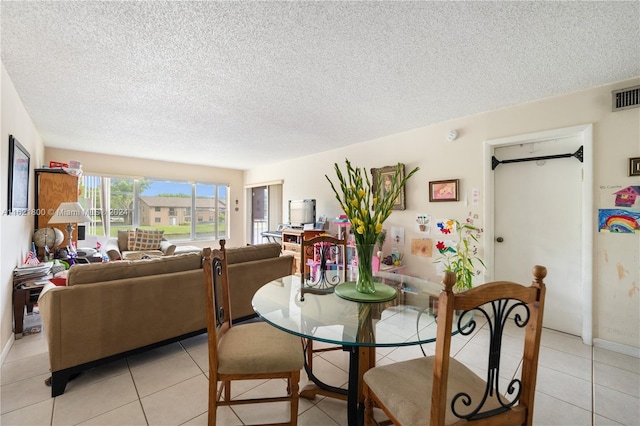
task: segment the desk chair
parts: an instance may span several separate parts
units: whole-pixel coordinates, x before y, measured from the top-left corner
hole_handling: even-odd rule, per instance
[[[390,420],[396,425],[445,425],[458,424],[481,425],[532,425],[538,359],[546,288],[543,281],[548,271],[542,266],[535,266],[533,270],[534,280],[528,287],[516,283],[503,281],[488,283],[456,294],[452,290],[456,280],[455,273],[446,272],[443,280],[444,288],[439,297],[436,348],[436,355],[373,368],[364,374],[365,425],[374,425],[374,406],[381,408]],[[486,377],[482,378],[460,362],[450,357],[454,309],[462,312],[456,326],[461,335],[471,335],[486,319],[489,338]],[[503,333],[508,324],[524,330],[521,367],[515,376],[511,375],[506,379],[500,377],[501,353],[503,346]],[[461,324],[466,324],[470,314],[474,316],[466,328],[461,329]],[[507,379],[509,385],[501,387]]]
[[[209,395],[208,422],[209,426],[215,426],[217,406],[290,401],[290,421],[279,425],[297,425],[300,371],[303,367],[304,357],[299,338],[279,330],[264,322],[231,325],[230,316],[229,283],[224,243],[222,239],[221,250],[203,249],[204,261],[203,267],[207,301],[207,321],[209,360]],[[272,379],[281,378],[287,380],[287,395],[280,397],[267,396],[262,398],[242,399],[231,399],[231,381],[239,380]]]

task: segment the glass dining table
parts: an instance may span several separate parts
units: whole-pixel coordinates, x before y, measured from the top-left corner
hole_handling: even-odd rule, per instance
[[[375,348],[380,347],[394,347],[423,344],[436,341],[438,297],[443,285],[422,279],[393,273],[377,272],[374,277],[376,281],[392,287],[397,292],[394,299],[384,302],[356,302],[342,298],[334,293],[322,294],[305,294],[304,301],[300,301],[300,275],[291,275],[267,283],[256,292],[252,300],[254,310],[266,322],[277,328],[300,337],[342,346],[349,354],[348,388],[344,389],[327,385],[317,378],[305,362],[305,368],[310,379],[316,386],[338,397],[346,395],[348,411],[348,425],[362,424],[363,414],[362,375],[375,365]],[[454,329],[459,319],[454,317]]]

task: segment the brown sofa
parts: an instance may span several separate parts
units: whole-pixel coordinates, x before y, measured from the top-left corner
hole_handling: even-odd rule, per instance
[[[256,291],[265,284],[271,281],[293,273],[294,259],[291,255],[280,256],[281,246],[277,243],[266,243],[257,245],[225,249],[228,268],[228,277],[229,283],[231,319],[235,323],[257,316],[253,309],[251,301]]]
[[[75,265],[68,270],[67,287],[57,287],[50,283],[45,286],[38,300],[44,331],[48,342],[51,371],[52,397],[63,393],[70,378],[77,373],[95,366],[206,332],[206,302],[201,253],[188,253],[150,259]],[[269,281],[291,273],[294,259],[290,256],[280,256],[280,245],[272,243],[228,249],[231,308],[235,322],[254,316],[251,300],[257,288]]]

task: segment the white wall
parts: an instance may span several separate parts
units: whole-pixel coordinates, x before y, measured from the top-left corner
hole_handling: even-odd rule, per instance
[[[325,176],[329,175],[335,182],[333,165],[336,161],[343,169],[346,157],[355,165],[368,169],[404,163],[407,171],[417,166],[421,169],[406,185],[406,211],[394,211],[384,225],[388,230],[392,226],[405,226],[405,244],[403,248],[408,274],[439,281],[433,258],[410,255],[410,239],[424,237],[415,230],[415,216],[420,213],[430,214],[433,219],[448,218],[466,219],[468,212],[479,214],[480,220],[477,225],[484,226],[483,173],[483,141],[491,139],[592,123],[594,127],[594,215],[596,219],[601,185],[640,185],[640,177],[627,177],[628,158],[640,156],[640,108],[611,113],[611,90],[640,85],[640,77],[632,80],[453,120],[326,152],[245,171],[245,184],[283,179],[283,201],[300,198],[316,198],[318,215],[338,216],[341,212]],[[640,232],[633,235],[615,235],[596,232],[593,255],[594,269],[594,337],[640,349],[640,261]],[[428,203],[428,181],[460,178],[461,202]],[[470,201],[470,192],[473,187],[481,189],[480,204],[474,207]],[[446,136],[449,129],[458,129],[459,137],[455,142],[448,142]],[[387,238],[386,251],[390,250],[391,242]]]
[[[9,135],[13,135],[30,154],[30,162],[31,168],[29,180],[29,207],[34,208],[34,166],[43,162],[44,152],[43,142],[23,105],[2,63],[0,78],[1,89],[0,156],[0,186],[1,190],[0,207],[2,214],[0,218],[0,330],[0,347],[4,358],[7,349],[13,338],[12,277],[13,269],[19,264],[23,262],[31,246],[31,241],[34,223],[33,215],[7,216],[8,200],[7,196],[8,182],[8,155]]]

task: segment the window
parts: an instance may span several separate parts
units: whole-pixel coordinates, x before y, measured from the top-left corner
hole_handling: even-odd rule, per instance
[[[87,231],[89,235],[116,237],[119,229],[130,229],[145,226],[163,230],[167,240],[187,240],[227,238],[226,207],[228,203],[228,185],[144,179],[114,178],[100,176],[84,175],[81,184],[82,191],[81,202],[90,213],[92,220]]]
[[[87,234],[102,236],[106,235],[116,236],[119,229],[131,229],[134,225],[134,192],[135,180],[125,178],[115,178],[85,175],[80,183],[81,195],[79,201],[92,219],[87,230]]]
[[[217,220],[218,239],[222,239],[227,238],[228,233],[227,232],[228,221],[227,220],[227,207],[229,204],[229,189],[228,185],[217,185]],[[215,234],[213,237],[215,238]]]
[[[195,186],[195,212],[197,224],[195,227],[196,238],[216,239],[216,227],[217,229],[217,234],[220,235],[220,223],[214,219],[220,214],[219,203],[220,200],[216,197],[217,191],[219,195],[219,186],[211,185],[198,182]],[[226,235],[226,222],[224,225],[224,235]],[[226,198],[224,202],[226,205]]]

